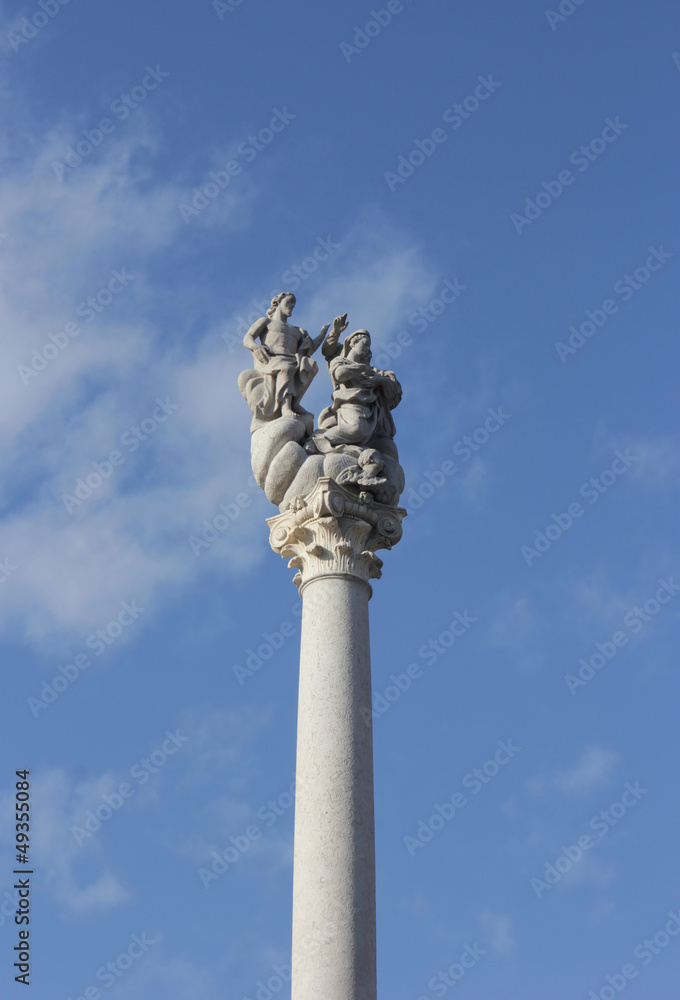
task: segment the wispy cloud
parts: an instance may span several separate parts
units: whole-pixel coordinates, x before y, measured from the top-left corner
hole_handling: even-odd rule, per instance
[[[512,918],[507,915],[499,914],[489,910],[485,910],[480,915],[480,923],[483,929],[490,948],[496,955],[506,958],[512,957],[516,949],[516,943],[514,935],[514,926]]]
[[[525,671],[540,669],[544,659],[541,647],[542,637],[541,617],[531,596],[525,592],[519,593],[505,589],[493,599],[490,611],[491,625],[482,640],[486,648],[504,653],[511,658],[518,669]]]
[[[680,486],[680,435],[671,433],[651,434],[627,433],[612,433],[605,422],[601,421],[596,428],[593,439],[593,450],[598,456],[605,456],[617,449],[624,451],[628,449],[630,456],[635,456],[630,470],[632,478],[649,493],[669,494]]]
[[[79,642],[106,623],[122,600],[135,599],[149,608],[143,621],[152,620],[156,600],[167,587],[183,588],[205,571],[227,578],[252,571],[268,553],[262,515],[271,511],[256,489],[249,489],[248,411],[235,388],[239,370],[248,364],[247,354],[228,353],[220,335],[225,325],[236,328],[235,314],[223,316],[212,299],[206,333],[186,343],[178,333],[191,328],[199,301],[196,288],[168,288],[159,262],[187,239],[187,229],[177,210],[183,187],[160,177],[151,168],[163,142],[143,117],[59,184],[49,164],[69,140],[73,126],[56,128],[38,138],[26,124],[18,158],[8,161],[0,187],[0,216],[9,239],[0,256],[0,334],[4,363],[0,372],[0,510],[0,554],[17,567],[3,593],[0,627],[38,643]],[[322,324],[347,309],[358,324],[389,330],[434,282],[421,249],[387,223],[374,217],[350,224],[342,242],[349,248],[318,281],[304,308],[304,325]],[[169,420],[80,504],[68,510],[62,497],[73,494],[80,480],[97,482],[97,470],[120,445],[124,433],[148,417],[160,397],[178,407]],[[188,541],[225,504],[244,492],[250,497],[238,524],[197,561]],[[87,301],[124,267],[134,278],[112,301],[106,292],[90,324]],[[326,406],[329,387],[321,377],[316,390]],[[80,332],[69,339],[65,324],[77,322]]]
[[[578,764],[570,769],[558,771],[553,778],[556,789],[571,795],[582,795],[602,785],[611,784],[612,773],[621,759],[619,755],[596,747],[592,747],[585,750]]]
[[[98,857],[101,871],[88,881],[82,877],[83,854],[71,832],[71,827],[80,822],[85,812],[100,803],[102,794],[111,790],[114,776],[106,774],[92,780],[77,782],[62,769],[56,768],[52,770],[32,773],[32,793],[34,805],[32,827],[32,849],[36,868],[42,872],[45,883],[52,896],[68,915],[81,918],[106,911],[129,901],[132,897],[120,876],[101,863],[98,843],[95,838],[87,851],[88,858]]]

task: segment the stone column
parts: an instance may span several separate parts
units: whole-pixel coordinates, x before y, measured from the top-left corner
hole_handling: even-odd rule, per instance
[[[368,602],[372,592],[368,580],[379,577],[382,564],[374,550],[389,547],[401,538],[401,521],[406,511],[363,499],[324,477],[307,498],[296,501],[289,511],[269,519],[272,547],[300,571],[295,578],[303,600],[297,747],[293,911],[292,1000],[376,1000],[375,870],[370,656]]]

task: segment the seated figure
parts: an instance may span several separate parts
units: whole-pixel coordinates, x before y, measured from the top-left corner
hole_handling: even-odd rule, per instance
[[[385,444],[392,441],[396,432],[391,412],[401,400],[402,390],[393,371],[379,371],[370,364],[372,356],[370,334],[365,330],[358,330],[345,339],[342,345],[337,344],[337,335],[330,335],[323,348],[333,385],[332,404],[321,412],[313,439],[314,449],[323,453],[347,446],[351,451],[374,447],[380,451]]]

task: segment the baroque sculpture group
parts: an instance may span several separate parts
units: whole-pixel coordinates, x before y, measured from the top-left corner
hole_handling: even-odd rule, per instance
[[[389,505],[396,504],[405,484],[394,439],[395,428],[391,412],[400,402],[402,389],[392,371],[380,371],[371,365],[371,338],[367,330],[357,330],[340,343],[338,339],[347,327],[346,314],[323,328],[316,339],[289,321],[296,302],[294,294],[284,292],[274,297],[267,315],[256,321],[244,337],[244,345],[252,352],[254,367],[240,374],[239,387],[253,414],[251,429],[252,468],[256,479],[270,501],[283,511],[288,510],[296,499],[307,496],[323,476],[351,488],[363,499]],[[319,369],[313,355],[320,346],[332,381],[332,403],[320,414],[316,430],[313,415],[303,408],[300,401]]]

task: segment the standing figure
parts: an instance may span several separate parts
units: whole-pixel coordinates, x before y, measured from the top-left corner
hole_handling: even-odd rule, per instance
[[[295,295],[284,291],[273,298],[266,317],[262,317],[253,324],[244,337],[244,346],[252,352],[255,369],[242,373],[238,385],[254,416],[267,421],[283,416],[312,417],[300,404],[301,399],[318,370],[318,366],[311,356],[323,342],[330,324],[324,326],[317,338],[312,339],[306,331],[288,322],[296,303]],[[344,327],[340,318],[333,322],[337,337]]]

